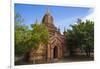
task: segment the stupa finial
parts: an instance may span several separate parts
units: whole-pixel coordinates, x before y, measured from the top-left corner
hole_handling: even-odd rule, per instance
[[[50,14],[49,8],[47,6],[46,14]]]
[[[60,33],[60,27],[59,25],[58,30]]]
[[[66,29],[64,26],[64,31],[65,33]]]
[[[38,23],[38,21],[36,17],[35,23]]]

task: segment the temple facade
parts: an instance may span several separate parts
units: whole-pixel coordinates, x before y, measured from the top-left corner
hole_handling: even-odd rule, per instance
[[[48,61],[55,59],[59,59],[64,58],[65,54],[67,49],[65,48],[67,48],[65,33],[62,35],[59,29],[54,25],[54,21],[53,17],[48,10],[43,17],[42,22],[47,28],[49,32],[49,40],[48,44],[43,46],[41,44],[39,47],[37,50],[38,51],[32,52],[30,54],[30,59],[31,61],[35,59],[35,60],[46,59]]]

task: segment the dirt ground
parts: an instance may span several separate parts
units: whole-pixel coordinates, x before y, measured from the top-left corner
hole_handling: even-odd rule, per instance
[[[73,62],[77,62],[90,61],[94,61],[94,56],[89,56],[91,57],[83,55],[79,55],[77,56],[68,56],[64,58],[59,60],[60,59],[53,59],[50,63],[62,63]],[[23,65],[36,64],[44,64],[48,63],[47,61],[43,61],[43,63],[36,63],[38,62],[34,63],[30,63],[26,62],[20,60],[20,61],[15,62],[15,65]]]

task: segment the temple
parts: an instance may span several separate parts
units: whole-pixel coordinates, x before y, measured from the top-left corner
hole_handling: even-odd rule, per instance
[[[30,60],[33,61],[34,59],[37,60],[41,60],[46,59],[44,60],[50,61],[54,59],[59,59],[59,60],[63,58],[64,58],[64,57],[66,53],[67,48],[66,50],[67,47],[66,44],[67,46],[66,42],[66,38],[65,35],[66,35],[65,31],[63,35],[62,35],[59,28],[58,28],[54,25],[54,21],[53,16],[49,13],[51,12],[47,10],[47,11],[43,17],[42,21],[42,25],[43,23],[47,28],[49,32],[49,41],[47,45],[45,46],[41,46],[41,44],[35,53],[33,52],[30,53]]]

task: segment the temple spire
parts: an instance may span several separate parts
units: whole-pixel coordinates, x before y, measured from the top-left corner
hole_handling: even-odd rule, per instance
[[[52,26],[53,22],[53,18],[51,14],[50,13],[49,9],[47,8],[45,15],[43,16],[42,23],[47,24],[45,25],[50,25],[51,24]]]
[[[49,8],[47,6],[46,13],[46,14],[50,14]]]
[[[58,28],[58,32],[60,32],[60,25]]]
[[[64,26],[64,31],[63,33],[66,37],[66,28]]]
[[[38,21],[36,17],[35,23],[38,23]]]
[[[66,29],[64,26],[64,31],[65,33]]]

